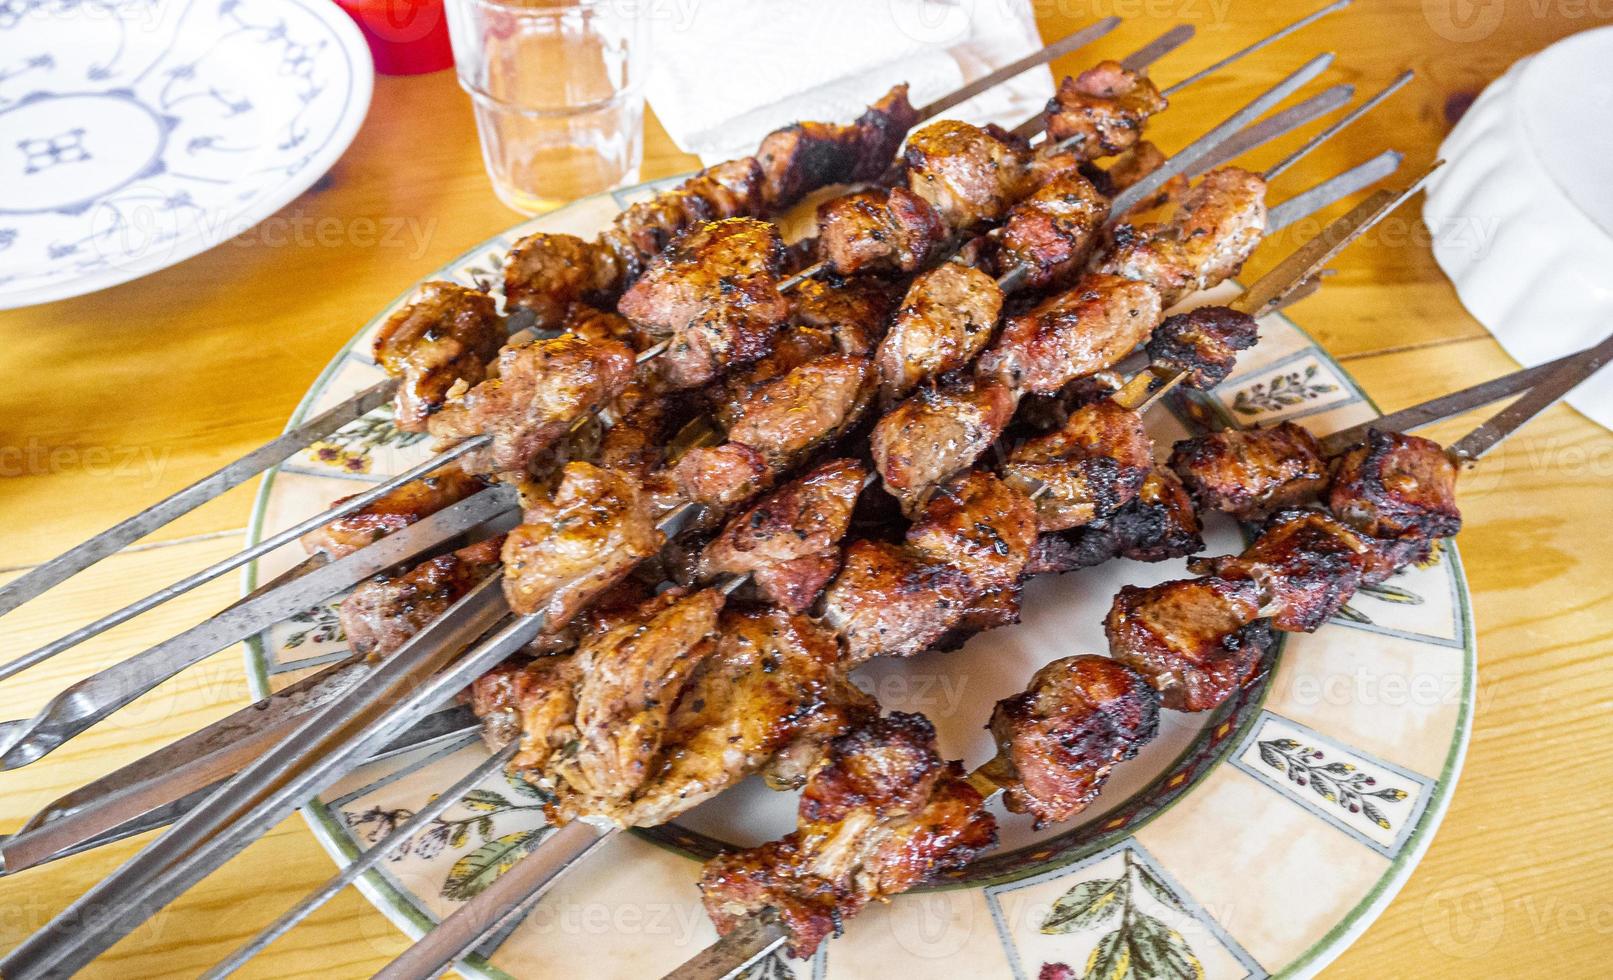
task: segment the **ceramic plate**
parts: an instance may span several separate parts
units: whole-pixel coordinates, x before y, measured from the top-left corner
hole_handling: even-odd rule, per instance
[[[1080,975],[1097,945],[1126,939],[1170,953],[1134,963],[1133,976],[1243,977],[1312,972],[1346,945],[1391,898],[1424,850],[1448,802],[1468,737],[1475,663],[1467,590],[1455,549],[1446,546],[1434,561],[1357,595],[1337,620],[1311,635],[1288,636],[1252,682],[1216,713],[1166,715],[1158,740],[1117,771],[1099,801],[1075,824],[1034,831],[1025,817],[998,812],[1003,843],[994,853],[936,885],[863,912],[811,962],[768,960],[758,977],[912,976],[919,971],[1056,980]],[[563,880],[535,911],[469,970],[489,977],[658,977],[715,937],[697,902],[697,859],[725,843],[751,845],[793,830],[795,795],[769,792],[752,779],[664,828],[619,837],[599,856]],[[943,753],[975,766],[993,753],[984,725],[994,702],[1021,689],[1037,666],[1074,653],[1106,650],[1101,622],[1117,589],[1184,577],[1183,561],[1158,564],[1117,562],[1028,586],[1022,625],[977,636],[964,649],[864,667],[856,678],[888,708],[922,711],[937,724]],[[545,833],[538,802],[501,777],[492,780],[361,882],[374,903],[414,936],[476,892]],[[1376,416],[1376,410],[1349,376],[1288,319],[1272,316],[1235,376],[1180,417],[1156,408],[1148,423],[1163,450],[1211,417],[1242,426],[1293,418],[1323,433]],[[360,770],[306,811],[316,833],[339,861],[348,860],[487,755],[478,740],[469,737]],[[269,474],[260,493],[251,533],[254,540],[426,456],[427,446],[393,428],[385,408]],[[249,644],[249,670],[259,696],[346,652],[332,603],[308,610]],[[586,199],[481,244],[431,277],[498,284],[500,259],[518,236],[537,229],[591,235],[650,187]],[[368,355],[370,336],[389,308],[329,365],[291,421],[295,424],[382,377]],[[1211,553],[1237,552],[1242,540],[1231,521],[1206,529]],[[1111,915],[1071,915],[1073,907],[1111,890],[1123,896]],[[248,575],[247,588],[300,558],[284,553]]]
[[[351,142],[368,108],[373,74],[369,53],[355,25],[329,0],[52,0],[0,4],[0,310],[86,294],[160,270],[241,234],[281,208],[325,173]]]

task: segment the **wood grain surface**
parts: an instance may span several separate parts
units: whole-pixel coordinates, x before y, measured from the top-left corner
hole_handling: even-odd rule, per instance
[[[0,527],[0,576],[9,577],[272,437],[331,354],[385,302],[466,248],[519,220],[494,199],[481,165],[469,106],[451,74],[379,79],[368,119],[350,150],[324,179],[262,226],[166,271],[94,295],[0,315]],[[1470,474],[1464,485],[1462,546],[1480,634],[1480,683],[1472,746],[1448,816],[1420,867],[1380,919],[1328,969],[1333,976],[1604,976],[1613,939],[1613,669],[1613,549],[1604,542],[1613,496],[1613,435],[1561,405],[1548,411]],[[1419,79],[1367,120],[1276,182],[1277,198],[1392,145],[1406,151],[1408,168],[1426,165],[1462,108],[1512,61],[1563,36],[1602,24],[1610,9],[1578,0],[1357,0],[1355,7],[1181,95],[1152,132],[1170,150],[1320,49],[1340,53],[1327,81],[1349,80],[1368,93],[1408,66]],[[1516,367],[1466,312],[1433,261],[1414,205],[1341,257],[1325,289],[1292,312],[1388,411]],[[331,863],[298,818],[290,820],[112,950],[87,977],[194,977],[333,872]],[[168,684],[39,765],[0,775],[0,833],[55,796],[240,706],[247,692],[234,648]],[[3,653],[13,656],[237,548],[254,487],[232,492],[3,620]],[[1198,38],[1153,69],[1167,83],[1294,18],[1301,7],[1250,0],[1035,0],[1047,38],[1109,12],[1128,18],[1117,32],[1061,69],[1126,52],[1179,20],[1198,24]],[[404,937],[351,889],[253,962],[247,976],[365,977],[404,947]],[[0,717],[25,717],[68,681],[223,607],[238,590],[232,575],[0,686]],[[137,840],[0,880],[0,949],[8,949],[135,851]],[[652,120],[643,175],[654,178],[693,167]],[[1291,231],[1250,263],[1259,273],[1296,241]],[[1443,439],[1464,431],[1456,421],[1432,430]]]

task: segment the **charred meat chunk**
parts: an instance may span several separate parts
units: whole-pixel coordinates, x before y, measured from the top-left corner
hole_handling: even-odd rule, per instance
[[[1009,318],[997,341],[981,356],[977,370],[982,376],[994,377],[1015,390],[1052,395],[1070,381],[1112,367],[1145,341],[1161,322],[1162,305],[1159,292],[1147,283],[1105,274],[1087,274],[1069,290],[1046,299],[1023,314]]]
[[[1068,282],[1082,269],[1098,242],[1100,230],[1109,213],[1109,201],[1079,172],[1060,174],[1012,207],[997,239],[993,260],[999,276],[1018,272],[1026,289],[1045,289]]]
[[[670,344],[659,360],[662,377],[675,389],[705,385],[730,368],[756,361],[768,352],[774,335],[790,314],[788,302],[778,289],[784,249],[774,226],[746,217],[700,224],[676,242],[625,292],[618,306],[619,311],[656,339]]]
[[[566,464],[557,489],[526,502],[522,523],[507,535],[502,552],[505,569],[504,593],[512,609],[521,614],[544,613],[549,630],[559,629],[594,598],[625,577],[638,562],[658,553],[665,536],[657,529],[636,479],[582,462]]]
[[[1112,657],[1139,672],[1161,694],[1164,707],[1189,712],[1208,710],[1224,702],[1254,671],[1264,650],[1244,628],[1258,620],[1261,606],[1258,587],[1253,583],[1208,577],[1168,582],[1146,588],[1124,586],[1117,595],[1104,625]]]
[[[882,398],[888,405],[906,396],[921,383],[967,366],[990,340],[1006,297],[991,277],[977,269],[949,261],[915,278],[876,353]]]
[[[450,389],[461,381],[472,386],[486,378],[486,365],[504,342],[507,334],[492,299],[483,292],[448,282],[435,281],[424,284],[412,302],[392,315],[380,328],[373,345],[374,358],[390,376],[402,378],[395,400],[394,425],[406,432],[425,432],[427,420],[447,402]]]
[[[763,197],[769,209],[779,210],[797,202],[810,191],[833,184],[870,181],[884,173],[909,130],[918,120],[918,114],[908,101],[906,84],[894,87],[851,125],[811,122],[796,123],[768,134],[761,142],[756,156],[764,178]]]
[[[458,465],[450,463],[421,478],[407,482],[361,508],[305,534],[300,540],[308,554],[322,553],[333,560],[343,557],[473,495],[488,486],[481,478],[469,475]],[[338,506],[350,498],[343,497],[333,502]]]
[[[1255,540],[1239,555],[1195,560],[1188,567],[1196,574],[1250,582],[1256,587],[1262,615],[1270,618],[1273,628],[1287,632],[1313,632],[1331,618],[1358,588],[1371,550],[1360,536],[1329,515],[1314,511],[1288,511],[1272,516]]]
[[[1069,819],[1086,809],[1097,797],[1115,764],[1129,759],[1158,733],[1160,696],[1136,671],[1106,657],[1084,654],[1053,661],[1034,673],[1027,690],[997,703],[988,726],[997,744],[997,754],[982,771],[1005,789],[1004,803],[1010,811],[1033,814],[1038,828]]]
[[[498,377],[488,379],[465,392],[430,420],[430,432],[444,443],[484,434],[491,437],[491,445],[466,458],[462,465],[473,472],[491,474],[523,471],[545,450],[567,436],[576,422],[601,408],[624,391],[633,378],[636,360],[631,348],[615,340],[587,341],[569,333],[558,337],[502,350],[497,361]]]
[[[940,486],[906,534],[907,543],[914,551],[936,562],[946,562],[965,573],[981,593],[1003,589],[1019,583],[1037,536],[1036,511],[1028,496],[989,473],[975,470],[952,482]]]
[[[794,614],[806,611],[840,567],[840,542],[846,533],[855,503],[863,488],[866,471],[862,464],[848,458],[828,461],[771,494],[749,510],[733,518],[703,552],[698,570],[705,579],[727,574],[751,575],[758,592],[769,602]]]
[[[1213,170],[1179,198],[1173,213],[1165,224],[1121,224],[1113,230],[1113,246],[1098,267],[1099,271],[1151,283],[1160,293],[1168,309],[1194,292],[1215,286],[1236,274],[1266,232],[1265,180],[1255,174],[1232,167]]]
[[[898,499],[908,513],[916,513],[935,485],[972,466],[1000,435],[1014,414],[1016,400],[1011,389],[988,379],[921,389],[879,420],[869,440],[873,459],[886,490]]]
[[[1073,410],[1061,429],[1026,441],[1013,451],[1003,469],[1005,480],[1027,494],[1037,494],[1036,505],[1041,531],[1060,531],[1107,517],[1136,498],[1153,466],[1152,445],[1139,414],[1105,398]]]
[[[1328,485],[1328,465],[1317,440],[1308,430],[1287,420],[1267,428],[1248,430],[1224,430],[1176,443],[1168,463],[1203,509],[1227,512],[1244,521],[1258,520],[1273,511],[1311,501]]]
[[[1025,190],[1030,162],[1029,151],[987,130],[958,121],[944,120],[930,124],[911,134],[904,152],[909,188],[932,207],[953,234],[967,232],[987,223],[1001,221]]]
[[[502,537],[487,540],[422,562],[399,574],[378,576],[362,583],[339,604],[338,617],[352,651],[380,658],[396,650],[498,568]]]
[[[819,230],[818,249],[828,271],[840,275],[886,272],[914,273],[923,267],[937,252],[948,236],[948,228],[931,205],[908,188],[900,186],[888,189],[878,188],[861,191],[835,198],[820,205],[817,214]]]
[[[1426,542],[1455,535],[1461,528],[1461,517],[1455,501],[1457,467],[1439,443],[1416,436],[1371,430],[1364,444],[1340,456],[1327,497],[1329,510],[1357,532],[1379,539],[1414,539]]]
[[[707,863],[700,882],[705,907],[720,933],[726,934],[747,918],[769,907],[777,912],[790,934],[790,949],[796,957],[810,957],[825,937],[870,901],[882,900],[925,882],[944,870],[961,867],[996,842],[996,827],[978,791],[969,784],[959,763],[943,761],[936,750],[934,727],[920,715],[897,713],[868,723],[833,741],[824,764],[811,775],[800,801],[797,830],[785,838],[754,848],[718,856]]]
[[[1206,306],[1168,317],[1154,332],[1145,347],[1152,364],[1157,369],[1186,374],[1185,384],[1194,389],[1208,390],[1221,383],[1231,372],[1235,365],[1237,353],[1254,345],[1258,338],[1258,327],[1253,317],[1223,306]]]
[[[1103,61],[1077,76],[1066,76],[1045,109],[1048,140],[1057,142],[1074,141],[1073,149],[1089,160],[1119,153],[1137,144],[1147,118],[1167,108],[1167,100],[1143,73],[1128,70],[1116,61]]]
[[[547,330],[557,329],[563,326],[574,303],[600,307],[613,299],[623,278],[623,266],[618,256],[609,249],[568,234],[538,232],[517,240],[507,257],[504,272],[506,305],[509,310],[525,309],[535,316],[534,327]]]

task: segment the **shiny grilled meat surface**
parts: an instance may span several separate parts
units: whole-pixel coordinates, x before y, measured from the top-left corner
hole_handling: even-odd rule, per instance
[[[958,763],[943,761],[936,750],[934,727],[920,715],[896,713],[860,727],[832,742],[825,763],[810,777],[800,803],[797,830],[785,838],[757,847],[716,857],[707,863],[700,881],[704,904],[719,932],[726,934],[746,918],[768,908],[775,910],[790,933],[790,949],[795,956],[809,957],[831,932],[870,901],[882,900],[923,883],[942,871],[960,867],[996,843],[995,823]]]
[[[1228,512],[1245,521],[1257,520],[1274,511],[1313,500],[1327,487],[1329,468],[1317,439],[1305,428],[1285,420],[1272,427],[1249,430],[1225,430],[1177,442],[1167,464],[1177,473],[1202,509]]]
[[[1038,493],[1035,507],[1042,532],[1065,530],[1107,517],[1136,498],[1153,467],[1152,443],[1145,430],[1141,415],[1106,398],[1076,408],[1059,430],[1028,440],[1014,449],[1003,469],[1005,480],[1027,494]]]
[[[561,799],[554,815],[561,821],[629,800],[652,774],[680,694],[693,673],[717,650],[718,619],[727,598],[719,590],[708,589],[685,596],[671,590],[645,602],[642,613],[615,627],[583,639],[575,655],[581,680],[576,689],[575,738],[547,768]],[[529,738],[543,733],[526,730]]]
[[[1269,640],[1269,627],[1256,622],[1260,614],[1259,588],[1254,583],[1208,577],[1168,582],[1146,588],[1126,586],[1119,591],[1104,624],[1112,657],[1139,672],[1161,694],[1164,707],[1184,711],[1204,711],[1219,705],[1252,675]]]
[[[740,443],[729,442],[715,447],[696,447],[688,452],[672,466],[667,474],[679,497],[722,513],[745,502],[772,485],[775,475],[761,451]]]
[[[858,540],[847,547],[841,572],[824,594],[823,618],[843,636],[848,664],[857,665],[875,656],[910,657],[940,642],[1018,619],[1018,587],[1036,540],[1034,507],[1025,496],[987,473],[976,471],[936,491],[908,531],[904,545]]]
[[[821,465],[774,492],[747,511],[732,518],[719,535],[706,546],[700,558],[699,575],[708,579],[723,575],[751,575],[757,592],[768,602],[792,613],[806,612],[840,567],[840,541],[845,535],[867,471],[861,463],[850,459],[835,459]]]
[[[1193,504],[1179,478],[1169,469],[1155,467],[1144,481],[1136,498],[1109,517],[1063,532],[1041,535],[1026,574],[1061,573],[1099,564],[1117,558],[1157,563],[1202,551],[1201,527]]]
[[[918,113],[908,101],[906,84],[895,86],[850,125],[815,122],[797,123],[772,132],[761,141],[756,158],[763,174],[763,199],[770,210],[786,209],[811,191],[832,184],[871,181],[885,173],[908,131],[918,120]]]
[[[504,269],[506,307],[510,310],[525,309],[535,316],[534,326],[545,330],[560,329],[565,323],[570,307],[575,304],[602,306],[614,299],[624,275],[622,259],[608,247],[567,234],[538,232],[518,240],[509,252]]]
[[[987,472],[973,470],[956,480],[938,487],[906,534],[907,545],[915,552],[937,562],[946,562],[964,573],[981,593],[1007,588],[1019,582],[1037,537],[1036,509],[1027,495]]]
[[[1288,632],[1313,632],[1331,618],[1358,588],[1371,551],[1364,539],[1329,515],[1317,511],[1297,510],[1282,512],[1270,518],[1254,541],[1239,555],[1194,560],[1188,567],[1195,574],[1217,576],[1225,580],[1247,581],[1256,587],[1262,615],[1270,618],[1273,628]]]
[[[958,121],[942,120],[919,129],[909,137],[904,154],[909,188],[933,207],[947,228],[956,235],[1005,218],[1010,206],[1025,193],[1030,159],[1029,151],[987,130]]]
[[[1223,306],[1206,306],[1166,318],[1149,340],[1145,348],[1155,369],[1186,374],[1183,384],[1198,390],[1208,390],[1223,382],[1235,366],[1237,353],[1254,345],[1258,339],[1258,329],[1254,317]]]
[[[942,218],[926,200],[904,186],[876,188],[845,195],[823,203],[818,209],[818,252],[830,272],[844,276],[863,273],[916,272],[936,256],[950,233]]]
[[[504,591],[511,608],[519,614],[544,613],[549,630],[560,628],[588,603],[628,574],[637,563],[659,552],[665,537],[655,526],[649,502],[635,478],[582,462],[567,463],[552,494],[532,493],[525,503],[523,523],[508,533],[502,552],[505,569]]]
[[[1048,139],[1055,142],[1075,140],[1074,150],[1088,161],[1119,153],[1137,144],[1147,118],[1167,108],[1167,100],[1144,74],[1127,70],[1117,61],[1103,61],[1077,76],[1066,76],[1045,109]]]
[[[877,656],[908,657],[923,652],[951,631],[971,611],[980,598],[980,590],[962,570],[945,561],[937,561],[903,545],[858,539],[846,547],[840,573],[824,593],[822,618],[840,633],[845,645],[847,666],[855,666]]]
[[[397,574],[376,576],[361,584],[341,602],[337,615],[350,647],[355,652],[378,657],[390,654],[499,568],[502,537],[497,537],[427,560]]]
[[[1099,271],[1150,283],[1161,292],[1166,309],[1194,292],[1212,287],[1236,274],[1266,232],[1265,182],[1256,174],[1230,167],[1211,171],[1179,198],[1174,212],[1164,224],[1120,224],[1113,229],[1113,245],[1097,265]]]
[[[635,374],[635,356],[631,347],[614,340],[588,341],[569,333],[500,351],[497,363],[498,376],[484,381],[460,395],[429,420],[429,431],[445,444],[484,433],[492,437],[491,445],[464,458],[461,463],[468,471],[490,474],[524,471],[544,451],[570,433],[573,423],[606,405],[625,390]]]
[[[619,214],[601,237],[602,248],[614,254],[623,272],[619,279],[620,286],[637,278],[656,256],[690,230],[701,223],[731,218],[760,217],[766,210],[763,171],[755,159],[748,157],[722,163],[704,170],[675,187],[633,204]]]
[[[774,226],[746,217],[699,224],[676,242],[625,292],[618,305],[619,311],[657,340],[668,340],[670,347],[658,360],[661,375],[673,388],[690,388],[706,384],[730,368],[753,362],[767,353],[775,333],[789,316],[789,304],[779,289],[784,248]]]
[[[874,369],[868,357],[832,354],[801,365],[752,392],[742,403],[729,412],[728,440],[756,448],[776,471],[786,469],[812,449],[839,436],[862,416],[874,392]]]
[[[641,826],[664,823],[758,771],[779,789],[801,785],[793,769],[805,757],[820,757],[828,742],[878,714],[878,705],[846,679],[838,661],[840,653],[834,634],[805,617],[773,609],[725,610],[718,623],[718,649],[700,664],[679,697],[649,778],[634,791],[630,805],[612,814],[620,823]],[[778,755],[788,752],[792,758],[778,762]]]
[[[1453,536],[1461,529],[1461,517],[1455,501],[1457,468],[1441,445],[1421,437],[1370,430],[1364,444],[1340,456],[1326,500],[1331,512],[1359,533],[1381,539],[1421,541]]]
[[[968,467],[996,441],[1015,412],[1016,400],[1010,388],[991,380],[982,379],[921,389],[880,419],[869,438],[872,457],[886,489],[901,502],[906,512],[915,513],[934,486]]]
[[[1079,273],[1098,244],[1101,228],[1109,213],[1109,202],[1092,183],[1078,172],[1068,172],[1039,185],[1037,190],[1012,207],[997,240],[992,262],[999,277],[1018,270],[1025,288],[1040,290],[1067,283]]]
[[[405,483],[355,512],[336,519],[304,535],[300,540],[308,554],[322,553],[333,560],[343,557],[473,495],[488,486],[482,479],[468,474],[456,464],[450,463],[421,478]],[[351,498],[344,497],[334,501],[338,505]]]
[[[997,703],[988,726],[997,744],[997,754],[981,771],[1004,789],[1004,803],[1011,812],[1032,814],[1038,828],[1072,818],[1094,802],[1115,765],[1131,758],[1158,733],[1160,696],[1136,671],[1104,656],[1080,655],[1055,660],[1036,671],[1025,691]]]
[[[411,303],[393,314],[379,329],[373,345],[374,358],[390,376],[402,378],[394,403],[394,425],[406,432],[424,432],[429,418],[446,404],[450,388],[461,381],[473,386],[486,378],[486,364],[506,340],[506,331],[492,298],[480,291],[448,282],[436,281],[425,283]]]
[[[1069,290],[1046,299],[1023,314],[1009,318],[997,341],[979,358],[978,373],[996,378],[1013,390],[1053,394],[1070,381],[1112,367],[1145,341],[1161,322],[1162,306],[1159,292],[1147,283],[1105,274],[1087,274]]]
[[[888,405],[906,396],[921,383],[968,366],[991,339],[1006,296],[991,277],[980,270],[954,262],[948,262],[918,276],[909,287],[876,354],[882,400]]]
[[[870,354],[875,350],[886,328],[887,322],[899,299],[899,294],[891,284],[869,277],[842,279],[833,275],[805,280],[790,295],[794,323],[802,327],[815,328],[830,334],[838,351],[844,354]]]

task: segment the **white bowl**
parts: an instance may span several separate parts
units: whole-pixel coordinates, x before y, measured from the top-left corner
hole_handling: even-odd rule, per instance
[[[1432,233],[1434,257],[1454,283],[1463,305],[1494,334],[1509,354],[1530,366],[1593,344],[1613,331],[1613,69],[1613,26],[1577,34],[1515,64],[1480,96],[1445,141],[1440,154],[1449,162],[1432,179],[1423,212]],[[1605,426],[1613,427],[1613,375],[1602,375],[1580,386],[1567,400]]]

